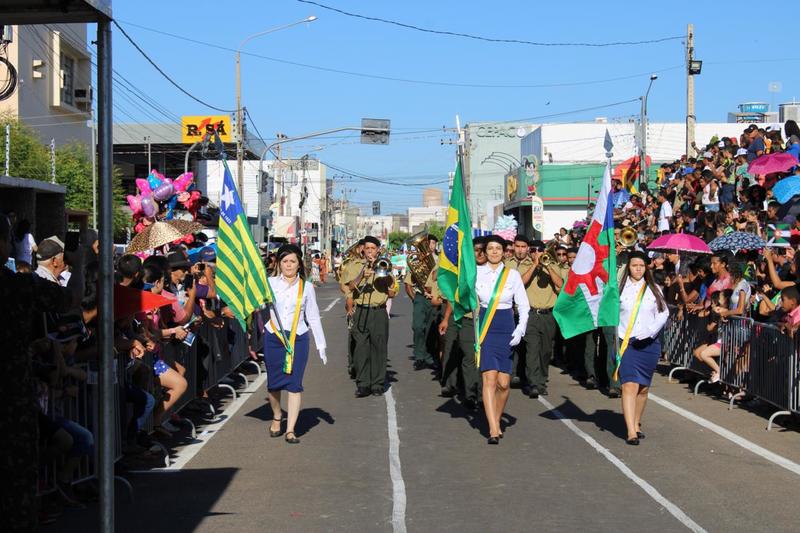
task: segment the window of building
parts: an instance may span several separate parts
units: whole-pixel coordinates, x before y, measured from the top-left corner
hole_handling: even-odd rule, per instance
[[[75,59],[63,53],[61,55],[61,69],[63,78],[61,99],[63,103],[74,106],[74,83],[76,63]]]

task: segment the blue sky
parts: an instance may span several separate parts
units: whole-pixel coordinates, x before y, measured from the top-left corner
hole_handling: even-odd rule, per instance
[[[651,71],[659,74],[649,97],[649,120],[683,122],[685,111],[685,83],[682,39],[637,46],[595,47],[546,47],[493,43],[425,33],[349,17],[293,0],[217,2],[149,1],[114,3],[114,17],[166,71],[196,96],[225,110],[235,108],[234,54],[128,25],[135,24],[231,48],[253,33],[315,15],[319,20],[255,39],[246,46],[245,51],[285,61],[387,77],[436,82],[484,85],[546,85],[626,78],[611,82],[540,88],[458,87],[375,79],[316,70],[245,55],[242,61],[243,100],[260,132],[267,138],[278,132],[293,135],[359,123],[361,117],[391,118],[393,133],[390,146],[365,146],[347,134],[294,146],[292,156],[312,151],[323,161],[367,175],[412,184],[441,182],[453,168],[454,146],[439,144],[446,136],[434,129],[453,125],[458,113],[463,123],[471,121],[509,120],[570,111],[636,98],[645,91]],[[321,0],[325,4],[348,11],[424,27],[491,37],[546,42],[584,42],[637,41],[684,35],[688,21],[695,25],[696,58],[704,60],[702,76],[696,77],[696,112],[699,122],[723,122],[740,101],[784,102],[800,95],[797,70],[800,58],[787,31],[761,28],[756,15],[735,5],[691,2],[535,2],[518,0],[492,3],[449,0],[371,1]],[[177,115],[210,112],[169,85],[117,31],[114,42],[115,69]],[[421,204],[421,186],[391,186],[357,179],[337,181],[337,189],[355,189],[350,198],[364,205],[380,199],[384,214]],[[590,120],[597,116],[624,118],[639,114],[636,102],[605,109],[565,115],[552,121]],[[117,97],[117,103],[142,122],[153,120]],[[782,92],[771,96],[767,84],[781,81]]]

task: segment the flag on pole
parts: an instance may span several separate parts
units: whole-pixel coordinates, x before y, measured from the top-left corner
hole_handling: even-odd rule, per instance
[[[591,221],[570,272],[554,307],[554,315],[560,327],[564,338],[569,338],[602,326],[616,326],[619,321],[619,300],[614,232],[613,205],[611,198],[611,170],[610,163],[606,166],[602,184]]]
[[[216,286],[220,297],[230,308],[244,329],[247,320],[251,313],[269,299],[265,268],[250,232],[238,193],[227,163],[223,158],[224,176],[220,204],[220,212],[217,245],[218,251],[217,255]]]
[[[437,279],[440,290],[446,299],[452,304],[454,320],[459,321],[465,313],[472,311],[477,305],[477,297],[475,287],[477,271],[472,238],[472,229],[468,205],[462,182],[461,162],[459,157],[452,185],[447,220],[439,260]]]

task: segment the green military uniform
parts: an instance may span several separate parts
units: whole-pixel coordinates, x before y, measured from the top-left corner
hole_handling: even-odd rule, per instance
[[[512,384],[517,385],[521,379],[525,379],[526,357],[526,351],[524,343],[521,343],[513,348]],[[526,273],[533,267],[533,261],[528,255],[522,260],[518,260],[514,257],[504,260],[504,266],[519,272],[522,277]],[[518,320],[518,314],[515,307],[515,324]]]
[[[346,300],[352,297],[352,291],[344,280],[355,278],[360,272],[367,262],[362,258],[358,258],[349,261],[341,266],[339,276],[340,289],[344,294]],[[348,333],[347,362],[348,372],[352,379],[355,375],[355,366],[353,360],[353,354],[355,342],[351,330]]]
[[[375,273],[362,279],[359,285],[359,289],[353,292],[354,302],[356,306],[351,333],[354,341],[353,360],[356,373],[356,383],[359,390],[368,390],[375,394],[382,394],[384,390],[387,362],[389,326],[386,305],[389,295],[374,289]],[[361,271],[360,265],[357,269],[349,269],[342,277],[343,282],[347,284],[355,281]]]
[[[434,310],[432,304],[416,286],[413,281],[410,268],[404,279],[404,283],[413,287],[414,292],[412,321],[413,343],[413,354],[416,365],[425,364],[432,367],[433,361],[433,356],[429,353],[427,345],[428,334],[434,315]]]
[[[526,358],[525,372],[529,385],[540,393],[546,394],[550,360],[552,356],[554,339],[556,331],[556,324],[552,311],[557,298],[557,293],[547,269],[540,264],[538,270],[533,276],[526,288],[527,295],[531,306],[526,332],[524,338],[525,342]],[[524,268],[523,261],[520,265],[521,275],[528,271]],[[533,263],[530,259],[527,268]]]

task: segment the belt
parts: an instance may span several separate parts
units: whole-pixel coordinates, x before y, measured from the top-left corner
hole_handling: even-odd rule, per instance
[[[386,308],[386,304],[384,303],[385,304],[376,305],[356,304],[356,307],[370,309],[381,309]]]
[[[552,313],[553,309],[554,308],[539,308],[531,307],[531,312],[537,314],[544,315]]]

